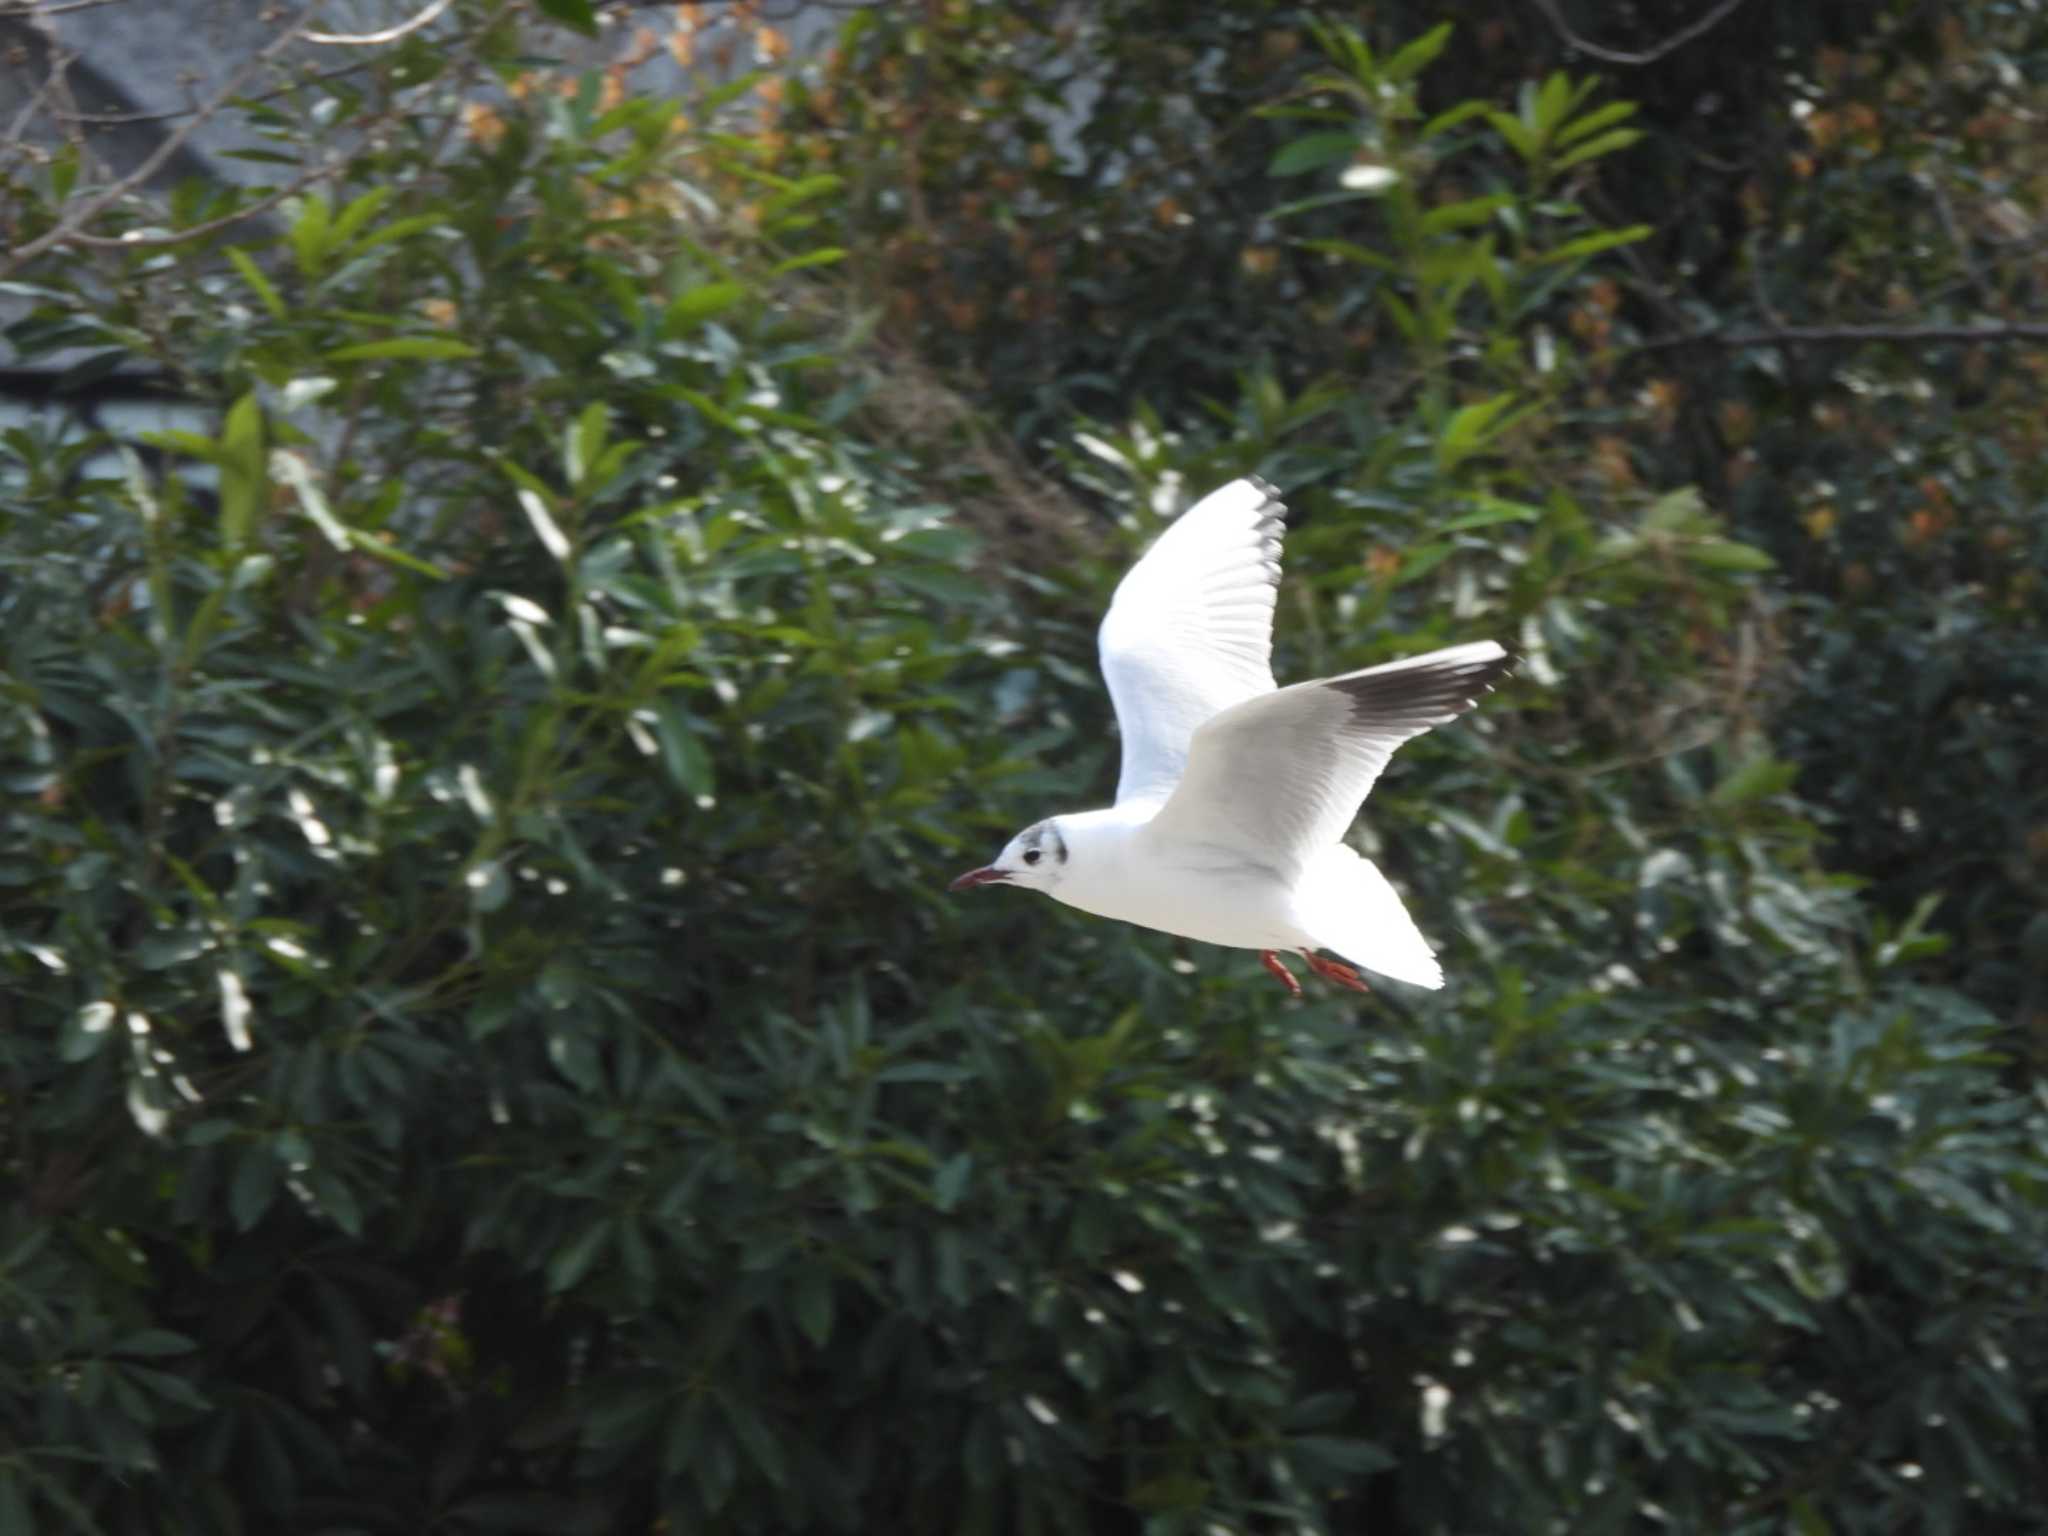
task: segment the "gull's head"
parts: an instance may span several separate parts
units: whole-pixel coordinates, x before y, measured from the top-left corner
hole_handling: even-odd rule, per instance
[[[984,885],[1005,884],[1050,891],[1065,876],[1069,847],[1056,818],[1036,823],[1013,838],[990,865],[964,873],[950,883],[949,890],[958,891]]]

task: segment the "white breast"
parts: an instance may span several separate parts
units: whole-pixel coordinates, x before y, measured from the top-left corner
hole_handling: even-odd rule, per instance
[[[1277,871],[1247,862],[1241,851],[1206,845],[1163,845],[1146,836],[1146,823],[1131,817],[1091,813],[1086,817],[1061,818],[1073,852],[1064,880],[1049,893],[1069,906],[1101,916],[1212,944],[1252,949],[1292,949],[1311,941],[1294,920],[1290,886]]]

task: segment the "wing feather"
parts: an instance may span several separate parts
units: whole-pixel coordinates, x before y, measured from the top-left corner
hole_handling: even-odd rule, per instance
[[[1171,524],[1120,583],[1098,633],[1100,664],[1121,727],[1123,755],[1116,802],[1166,798],[1179,783],[1195,731],[1220,712],[1274,689],[1269,652],[1285,510],[1273,485],[1250,476],[1213,491]]]
[[[1467,711],[1511,668],[1511,659],[1498,644],[1484,640],[1339,676],[1303,683],[1242,701],[1201,725],[1192,740],[1182,781],[1149,825],[1152,835],[1228,849],[1292,877],[1317,853],[1340,839],[1398,746]]]

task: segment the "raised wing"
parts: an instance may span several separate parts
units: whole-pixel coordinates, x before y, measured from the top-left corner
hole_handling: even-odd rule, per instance
[[[1285,512],[1273,485],[1246,477],[1210,493],[1169,526],[1119,584],[1099,632],[1100,665],[1121,727],[1123,756],[1116,800],[1164,799],[1180,780],[1194,732],[1217,713],[1274,689],[1269,653]]]
[[[1484,640],[1340,676],[1299,684],[1247,700],[1214,717],[1195,733],[1182,782],[1149,826],[1157,836],[1223,848],[1291,876],[1323,849],[1339,840],[1398,746],[1470,709],[1509,669],[1512,661],[1498,644]]]

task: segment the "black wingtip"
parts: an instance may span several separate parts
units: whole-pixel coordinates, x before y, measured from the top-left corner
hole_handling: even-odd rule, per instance
[[[1325,685],[1345,695],[1351,704],[1353,721],[1361,726],[1413,725],[1421,729],[1453,719],[1471,709],[1512,671],[1519,658],[1505,651],[1484,658],[1448,657],[1407,665],[1396,664],[1329,680]]]
[[[1286,516],[1288,509],[1281,499],[1279,489],[1271,483],[1258,475],[1248,475],[1243,478],[1266,499],[1255,510],[1258,516],[1257,530],[1275,545],[1266,552],[1270,561],[1277,559],[1277,543],[1286,533]],[[1276,565],[1273,571],[1277,580],[1278,570]]]

